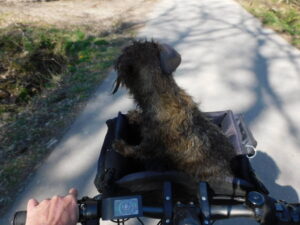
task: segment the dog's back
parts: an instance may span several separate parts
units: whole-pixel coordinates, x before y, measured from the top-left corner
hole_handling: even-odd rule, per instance
[[[154,146],[163,146],[163,149],[159,149],[156,153],[160,158],[167,158],[172,161],[172,165],[177,169],[185,172],[193,176],[198,180],[208,180],[211,178],[215,179],[216,177],[231,176],[231,162],[235,155],[233,148],[227,139],[216,125],[209,121],[199,109],[197,104],[193,102],[192,98],[177,86],[178,93],[172,97],[165,93],[160,101],[164,103],[156,107],[155,113],[147,111],[149,109],[143,109],[143,114],[145,121],[142,125],[143,129],[142,136],[148,135],[152,136],[156,143],[149,143],[149,147]]]

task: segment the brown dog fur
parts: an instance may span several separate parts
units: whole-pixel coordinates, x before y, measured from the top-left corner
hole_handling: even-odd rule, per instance
[[[135,122],[141,125],[142,142],[137,146],[130,146],[121,140],[117,141],[113,144],[114,149],[125,156],[132,156],[142,160],[153,159],[161,159],[170,163],[174,169],[185,172],[195,178],[196,180],[209,181],[222,178],[226,176],[232,176],[230,163],[234,156],[236,155],[232,146],[217,126],[210,122],[198,108],[198,106],[187,93],[177,85],[172,75],[164,72],[161,68],[161,60],[159,56],[161,49],[159,43],[144,41],[146,42],[135,42],[130,46],[125,48],[122,54],[118,59],[115,68],[118,74],[116,91],[120,83],[127,88],[139,107],[139,111],[129,111],[128,116],[131,123]]]

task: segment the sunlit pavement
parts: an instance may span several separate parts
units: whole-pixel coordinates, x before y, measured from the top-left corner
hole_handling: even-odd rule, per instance
[[[259,144],[257,155],[251,162],[257,174],[269,190],[273,197],[293,202],[299,201],[300,191],[300,180],[299,176],[300,164],[300,52],[291,46],[283,39],[270,30],[262,28],[260,23],[232,0],[190,0],[186,1],[178,0],[162,0],[151,13],[144,28],[140,32],[138,36],[156,39],[168,43],[173,46],[181,53],[183,61],[176,73],[176,80],[194,99],[200,103],[200,108],[204,111],[213,111],[231,109],[237,113],[243,113]],[[81,196],[87,195],[92,196],[97,194],[93,181],[96,171],[97,160],[106,130],[105,120],[116,116],[119,110],[125,112],[134,105],[123,89],[114,96],[110,95],[111,88],[116,74],[112,73],[96,92],[83,112],[60,143],[24,189],[8,215],[0,220],[1,224],[6,225],[14,211],[25,208],[27,200],[33,196],[40,200],[56,194],[65,194],[70,187],[78,188]],[[239,219],[236,224],[257,224],[252,221]],[[230,222],[219,222],[215,224],[234,224]]]

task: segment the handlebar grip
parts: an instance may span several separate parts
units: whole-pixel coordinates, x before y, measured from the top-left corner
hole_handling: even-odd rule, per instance
[[[14,225],[25,225],[26,221],[27,213],[27,211],[19,211],[15,213],[14,216],[14,217],[11,224]]]
[[[77,201],[79,212],[79,221],[77,222],[83,222],[91,220],[98,220],[98,222],[101,215],[101,200],[95,198],[99,196],[97,196],[92,199],[87,197],[83,197],[82,199]],[[11,223],[13,225],[25,225],[26,221],[27,213],[27,211],[17,211],[14,215],[13,219]]]

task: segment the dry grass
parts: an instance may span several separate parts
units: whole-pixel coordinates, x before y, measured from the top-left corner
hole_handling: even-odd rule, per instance
[[[1,15],[0,18],[0,25],[4,26],[8,23],[21,23],[24,21],[28,22],[55,25],[55,27],[64,29],[85,28],[90,32],[94,31],[95,33],[106,32],[115,29],[116,25],[121,21],[124,23],[141,22],[145,15],[156,0],[121,0],[123,1],[115,0],[75,0],[63,1],[56,1],[37,3],[1,3],[0,10],[0,15],[5,14],[6,20],[1,22]]]

